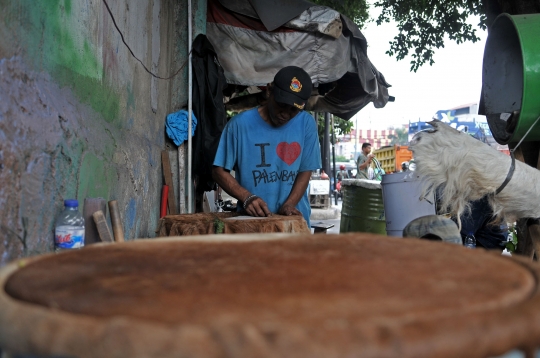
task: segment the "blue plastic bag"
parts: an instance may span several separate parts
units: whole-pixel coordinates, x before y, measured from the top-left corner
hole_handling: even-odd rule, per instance
[[[188,112],[185,110],[180,110],[180,111],[167,115],[166,120],[166,132],[169,138],[179,147],[184,141],[188,139]],[[192,111],[192,131],[191,135],[194,135],[197,124],[197,119]]]

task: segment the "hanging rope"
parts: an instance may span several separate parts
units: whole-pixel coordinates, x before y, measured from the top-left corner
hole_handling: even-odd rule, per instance
[[[511,165],[509,169],[509,171],[504,181],[498,189],[496,190],[494,195],[496,195],[500,193],[510,181],[514,173],[515,167],[515,157],[514,153],[516,149],[520,146],[523,141],[532,129],[540,119],[540,115],[527,131],[525,134],[518,143],[512,150],[510,150],[511,161]]]
[[[513,153],[520,145],[529,133],[537,123],[540,119],[540,115],[527,131],[525,134],[518,143],[510,152]]]

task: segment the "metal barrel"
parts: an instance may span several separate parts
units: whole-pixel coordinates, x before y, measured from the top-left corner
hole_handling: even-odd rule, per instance
[[[422,197],[422,190],[420,178],[416,175],[414,171],[403,172],[384,175],[381,182],[383,200],[385,209],[386,223],[386,231],[388,236],[402,237],[404,228],[413,220],[419,217],[429,215],[436,215],[434,195],[427,197]]]
[[[344,179],[342,183],[343,200],[342,207],[340,227],[340,233],[351,232],[366,232],[386,235],[386,229],[384,207],[381,186],[380,182],[372,180],[362,179]]]

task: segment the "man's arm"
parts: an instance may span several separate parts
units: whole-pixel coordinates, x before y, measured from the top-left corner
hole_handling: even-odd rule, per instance
[[[311,171],[306,171],[304,172],[299,172],[296,178],[290,193],[287,199],[278,211],[278,214],[285,215],[303,215],[296,207],[296,206],[304,194],[306,190],[310,180],[311,176]]]
[[[369,154],[364,162],[358,166],[359,171],[360,170],[364,170],[365,169],[371,164],[373,156],[372,154]]]
[[[252,195],[248,190],[241,186],[235,178],[227,170],[222,167],[214,166],[212,172],[213,179],[218,183],[218,185],[230,195],[234,197],[243,203]],[[272,214],[263,199],[258,197],[255,199],[250,201],[245,209],[248,214],[252,216],[256,216],[260,217],[271,216]]]

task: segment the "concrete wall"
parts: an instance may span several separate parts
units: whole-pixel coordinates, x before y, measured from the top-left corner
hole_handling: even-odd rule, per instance
[[[162,185],[161,150],[168,148],[175,154],[176,148],[166,137],[164,126],[166,115],[183,107],[187,102],[187,66],[173,80],[159,80],[147,73],[122,42],[103,0],[0,0],[0,265],[19,257],[47,252],[53,249],[54,220],[63,208],[63,199],[78,198],[81,211],[85,197],[102,197],[108,200],[117,200],[121,211],[126,239],[154,236],[159,217],[160,195]],[[133,53],[152,71],[163,77],[173,74],[187,59],[187,0],[107,0],[118,25]],[[193,0],[194,35],[205,32],[206,0]]]

